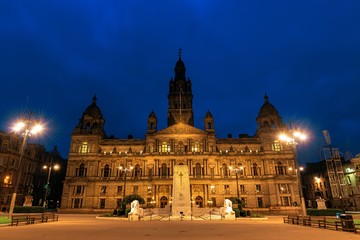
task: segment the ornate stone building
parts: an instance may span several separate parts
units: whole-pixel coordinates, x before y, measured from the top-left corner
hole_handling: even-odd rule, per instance
[[[47,182],[48,172],[42,168],[44,165],[55,164],[55,163],[60,165],[60,171],[53,171],[50,180],[50,186],[47,198],[50,208],[56,208],[61,199],[62,186],[62,182],[65,176],[66,162],[60,155],[55,146],[52,151],[48,151],[41,145],[32,143],[28,143],[25,148],[23,157],[20,166],[20,150],[23,140],[21,136],[11,133],[0,131],[0,210],[5,211],[9,210],[12,195],[17,180],[19,176],[20,168],[22,168],[17,195],[16,202],[16,206],[22,206],[26,195],[33,195],[33,206],[43,205],[42,204],[45,194],[45,186]]]
[[[96,96],[83,113],[81,118],[72,135],[67,171],[62,199],[62,211],[99,211],[117,208],[125,195],[136,193],[144,198],[147,206],[162,208],[171,205],[173,166],[178,164],[187,165],[189,169],[191,198],[194,204],[201,208],[211,206],[222,206],[225,198],[238,197],[245,201],[247,208],[272,213],[292,211],[300,211],[298,185],[295,172],[287,169],[294,169],[294,157],[291,147],[281,144],[277,141],[278,133],[283,130],[287,130],[276,108],[270,102],[266,94],[256,120],[258,126],[254,136],[243,134],[236,138],[217,138],[212,114],[208,111],[204,117],[204,127],[201,129],[194,127],[192,82],[186,76],[186,68],[180,56],[175,66],[175,76],[169,83],[167,128],[161,130],[157,128],[158,119],[153,111],[148,117],[147,131],[144,139],[129,139],[108,138],[104,131],[105,119],[97,103]],[[124,168],[129,170],[125,175]]]

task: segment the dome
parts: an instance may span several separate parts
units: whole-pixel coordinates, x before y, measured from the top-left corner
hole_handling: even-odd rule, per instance
[[[264,103],[260,109],[258,116],[260,117],[261,116],[274,115],[278,115],[278,112],[274,106],[269,102],[268,97],[266,94],[264,97]]]
[[[156,115],[153,110],[149,115],[149,118],[156,118]]]
[[[97,99],[95,95],[93,98],[92,104],[87,107],[83,115],[89,115],[96,118],[101,118],[102,116],[101,110],[100,109],[97,105],[96,103]]]
[[[213,117],[210,111],[207,111],[205,117],[208,118],[212,118]]]

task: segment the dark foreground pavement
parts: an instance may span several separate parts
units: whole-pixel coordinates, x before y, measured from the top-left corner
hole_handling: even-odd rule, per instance
[[[111,239],[144,239],[148,240],[153,239],[204,239],[208,240],[217,239],[246,239],[285,240],[292,239],[333,240],[341,240],[360,239],[360,235],[345,232],[293,225],[283,224],[281,217],[272,217],[268,220],[260,221],[252,221],[244,220],[226,221],[222,220],[212,221],[150,221],[130,222],[122,220],[104,219],[97,219],[95,215],[85,215],[61,214],[58,222],[41,223],[30,225],[0,227],[0,240],[20,240],[32,239],[41,240],[45,239],[54,240],[80,240],[84,239],[88,240]]]

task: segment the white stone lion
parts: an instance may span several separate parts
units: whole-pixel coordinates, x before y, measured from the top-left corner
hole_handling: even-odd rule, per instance
[[[133,200],[135,201],[132,201],[130,206],[131,208],[131,212],[130,210],[129,215],[138,215],[140,214],[139,207],[139,202],[138,200]]]
[[[224,212],[225,216],[227,214],[235,214],[235,213],[232,208],[232,204],[231,200],[227,199],[225,199],[224,204]]]

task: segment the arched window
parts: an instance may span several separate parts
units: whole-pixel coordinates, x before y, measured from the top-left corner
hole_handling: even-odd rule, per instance
[[[141,176],[141,169],[139,164],[136,164],[134,171],[134,177],[136,178],[140,178]]]
[[[167,177],[168,173],[168,170],[166,162],[165,164],[164,162],[161,166],[161,177]]]
[[[110,168],[108,164],[107,163],[104,167],[103,172],[103,177],[108,178],[106,177],[110,177]]]
[[[84,154],[89,153],[90,149],[89,144],[88,146],[88,142],[83,142],[79,147],[79,153]]]
[[[196,163],[195,168],[195,177],[197,178],[201,178],[201,174],[202,176],[201,171],[202,169],[200,163]]]
[[[286,169],[284,165],[283,166],[282,162],[279,161],[277,164],[276,168],[275,166],[276,172],[276,174],[279,175],[285,175],[286,173]]]
[[[206,123],[208,124],[208,127],[206,128],[211,129],[211,123],[210,122]]]
[[[227,164],[223,163],[225,164],[222,164],[222,169],[223,177],[226,178],[227,178],[229,174],[228,169],[228,168]]]
[[[260,174],[260,170],[257,164],[255,162],[253,165],[253,176],[259,176]]]
[[[86,171],[85,166],[82,162],[82,164],[80,164],[78,172],[78,176],[81,177],[85,177],[86,175]]]

